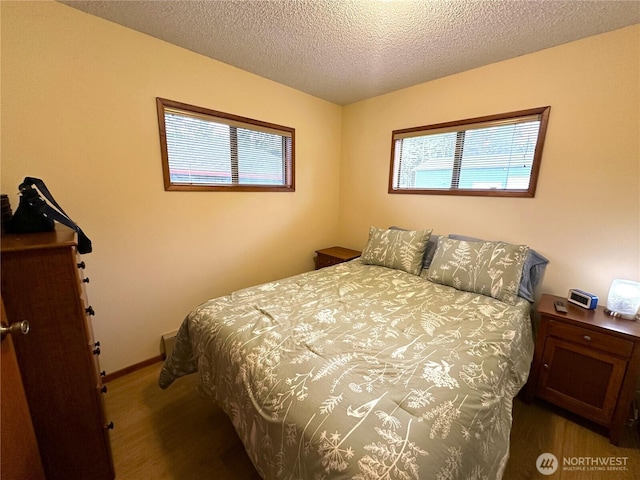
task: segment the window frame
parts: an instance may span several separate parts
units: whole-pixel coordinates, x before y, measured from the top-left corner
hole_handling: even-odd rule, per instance
[[[462,196],[516,197],[525,197],[534,198],[536,190],[550,110],[550,106],[541,107],[455,121],[396,130],[392,131],[390,164],[388,188],[388,193],[393,194],[455,195]],[[460,154],[460,137],[464,138],[465,133],[469,126],[496,123],[529,116],[539,116],[540,122],[529,180],[529,185],[527,189],[497,189],[493,188],[479,189],[473,189],[453,187],[440,189],[432,188],[395,188],[394,182],[396,167],[395,163],[397,136],[446,129],[457,132],[456,151],[454,162],[459,168]],[[453,176],[460,174],[460,169],[454,166]],[[452,177],[452,184],[456,181]]]
[[[256,192],[295,192],[295,128],[289,127],[196,106],[162,98],[156,96],[156,101],[164,182],[165,191],[233,191]],[[227,183],[205,183],[201,184],[177,182],[171,180],[167,143],[165,117],[165,111],[181,111],[188,115],[207,117],[214,119],[228,120],[230,124],[237,124],[243,128],[251,129],[250,126],[256,126],[258,131],[271,130],[284,133],[290,138],[290,145],[285,145],[283,163],[284,185]],[[231,169],[238,168],[237,157],[234,159],[231,152]],[[235,147],[231,146],[231,151],[237,153],[237,143]]]

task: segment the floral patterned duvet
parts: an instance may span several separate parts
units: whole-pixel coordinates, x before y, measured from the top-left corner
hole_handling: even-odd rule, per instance
[[[514,307],[492,298],[433,283],[422,277],[379,266],[365,265],[357,260],[239,291],[204,303],[189,314],[180,328],[174,352],[166,361],[160,376],[160,387],[167,388],[177,377],[198,371],[203,389],[228,413],[254,465],[265,479],[500,479],[508,457],[512,400],[527,379],[533,348],[529,303],[519,299]]]

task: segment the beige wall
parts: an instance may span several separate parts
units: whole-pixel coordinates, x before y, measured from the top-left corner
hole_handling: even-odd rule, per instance
[[[93,240],[94,252],[85,257],[90,284],[89,298],[96,311],[94,333],[102,343],[102,365],[109,373],[159,354],[160,334],[176,329],[190,309],[205,300],[250,285],[312,269],[314,250],[334,244],[337,237],[341,114],[340,107],[54,2],[1,2],[2,27],[2,105],[2,192],[11,194],[12,207],[18,206],[17,186],[25,175],[43,178],[61,205]],[[158,96],[296,128],[296,193],[216,193],[164,192],[155,101]]]
[[[542,291],[565,295],[570,288],[580,288],[599,295],[604,305],[612,278],[640,279],[640,26],[636,25],[409,88],[344,107],[340,199],[340,237],[345,246],[360,248],[366,243],[368,225],[386,226],[397,225],[409,228],[433,228],[434,233],[455,233],[528,244],[550,259]],[[518,110],[551,105],[549,125],[535,198],[496,198],[406,195],[389,195],[387,190],[392,130]]]
[[[369,225],[432,228],[438,233],[460,233],[529,244],[551,259],[543,290],[563,295],[570,286],[589,290],[605,298],[611,279],[618,277],[640,280],[640,25],[455,75],[343,108],[53,2],[0,2],[2,52],[1,65],[1,190],[17,205],[16,187],[25,175],[44,178],[61,204],[92,238],[96,250],[85,258],[91,280],[89,295],[97,314],[93,325],[103,347],[102,366],[111,372],[157,355],[160,334],[177,328],[185,314],[201,301],[242,287],[312,269],[313,250],[339,243],[349,247],[363,248]],[[387,191],[391,130],[546,105],[552,109],[536,198],[530,199],[389,195]],[[296,128],[296,193],[206,193],[164,192],[154,97],[159,96]]]

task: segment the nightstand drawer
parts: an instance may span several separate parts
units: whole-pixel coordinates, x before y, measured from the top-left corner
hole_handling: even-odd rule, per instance
[[[316,251],[315,264],[316,269],[327,267],[341,263],[357,258],[361,255],[360,251],[353,250],[336,246],[319,250]]]
[[[344,262],[344,260],[339,258],[334,257],[320,254],[318,254],[317,259],[317,267],[318,269],[338,264]]]
[[[594,348],[624,357],[630,357],[633,349],[634,343],[620,338],[586,329],[565,324],[554,320],[549,320],[549,335]]]

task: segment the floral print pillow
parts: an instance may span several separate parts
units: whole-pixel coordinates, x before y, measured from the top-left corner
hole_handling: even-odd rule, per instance
[[[420,275],[426,246],[431,234],[432,230],[411,231],[407,230],[383,229],[372,226],[370,228],[368,242],[361,256],[362,263],[367,264],[378,265],[401,270],[416,275]]]
[[[433,282],[454,287],[459,290],[477,293],[492,297],[515,306],[522,275],[523,266],[529,250],[526,245],[514,245],[503,242],[475,242],[441,238],[428,272],[427,278]]]

